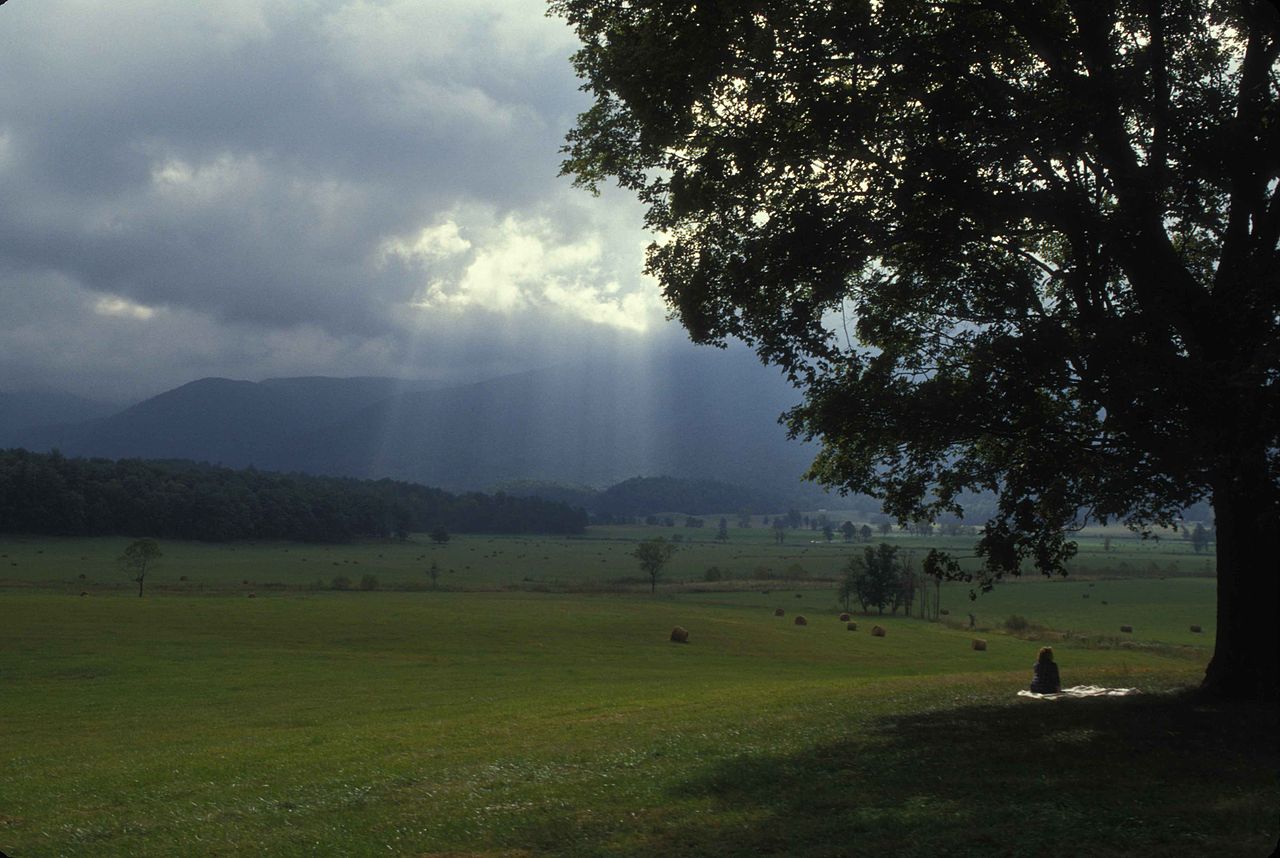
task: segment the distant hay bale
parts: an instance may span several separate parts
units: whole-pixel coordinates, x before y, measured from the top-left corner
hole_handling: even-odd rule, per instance
[[[671,642],[684,643],[688,643],[689,631],[681,626],[677,626],[672,629],[670,636]]]
[[[1189,630],[1193,633],[1200,633],[1203,631],[1201,625],[1191,625]]]
[[[983,639],[975,639],[972,640],[972,649],[976,651],[987,651],[987,641]]]
[[[251,592],[248,594],[248,598],[256,598],[256,594],[255,592]]]
[[[842,613],[839,618],[841,622],[848,622],[850,619],[850,614],[846,613]]]
[[[803,597],[801,593],[796,593],[794,597],[798,599]]]
[[[785,615],[785,610],[779,607],[775,609],[773,616],[780,617]]]
[[[847,630],[852,631],[856,631],[858,628],[858,622],[849,622],[847,625]]]
[[[87,592],[85,591],[81,591],[79,595],[82,597],[83,597],[87,596]]]
[[[797,615],[794,620],[794,624],[798,626],[803,626],[807,625],[807,619],[802,615]]]
[[[1132,633],[1134,628],[1130,625],[1121,625],[1119,630],[1123,633]]]
[[[878,625],[874,625],[871,630],[871,635],[878,637],[886,637],[886,629]]]

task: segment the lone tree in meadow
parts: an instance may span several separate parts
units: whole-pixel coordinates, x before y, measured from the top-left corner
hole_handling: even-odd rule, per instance
[[[637,560],[643,572],[649,577],[651,584],[651,592],[656,592],[656,584],[664,567],[674,554],[677,547],[662,537],[658,537],[639,543],[632,554]]]
[[[719,521],[717,532],[715,536],[715,540],[723,543],[727,542],[729,538],[728,523],[727,518],[721,517]]]
[[[429,537],[436,545],[444,545],[448,543],[450,539],[450,535],[447,529],[442,525],[438,525],[429,532]]]
[[[145,579],[151,565],[163,556],[155,539],[147,538],[135,540],[128,545],[117,561],[121,566],[139,586],[138,596],[142,598]]]
[[[1201,523],[1197,523],[1190,536],[1190,541],[1194,551],[1198,554],[1204,551],[1208,548],[1210,541],[1210,536],[1208,531]]]
[[[1203,686],[1214,694],[1274,697],[1277,692],[1276,558],[1280,551],[1280,90],[1280,10],[1265,0],[1082,3],[1036,0],[710,2],[551,0],[551,10],[571,21],[583,44],[573,61],[594,101],[569,134],[564,171],[590,190],[613,178],[648,206],[646,226],[665,237],[649,249],[648,268],[695,342],[746,341],[805,391],[805,401],[787,415],[792,433],[822,442],[809,475],[835,489],[872,494],[899,523],[960,514],[965,491],[994,491],[997,505],[977,545],[981,567],[967,571],[937,549],[925,561],[930,573],[988,589],[1003,576],[1029,570],[1059,575],[1077,547],[1068,535],[1088,522],[1121,521],[1140,531],[1174,525],[1182,508],[1208,498],[1217,522],[1218,617],[1216,646]]]

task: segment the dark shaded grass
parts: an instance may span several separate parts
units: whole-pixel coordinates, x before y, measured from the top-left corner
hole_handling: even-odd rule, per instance
[[[653,819],[625,843],[596,843],[559,841],[567,853],[831,856],[872,855],[1261,856],[1272,854],[1280,829],[1279,762],[1276,707],[1208,702],[1191,693],[1101,699],[1014,702],[1008,705],[978,705],[877,718],[852,730],[848,738],[790,754],[745,756],[721,763],[680,786],[670,798],[703,808],[696,822]],[[545,848],[552,845],[545,837],[534,837]]]

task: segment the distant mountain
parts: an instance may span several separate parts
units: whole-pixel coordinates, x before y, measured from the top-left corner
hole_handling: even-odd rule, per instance
[[[111,414],[119,409],[118,405],[91,400],[66,393],[53,391],[29,391],[25,392],[0,393],[0,448],[19,447],[46,449],[58,446],[68,438],[82,431],[85,423]]]
[[[251,465],[275,470],[292,439],[342,420],[372,404],[407,391],[429,387],[429,382],[409,382],[386,378],[339,378],[307,377],[251,382],[217,378],[200,379],[161,394],[86,427],[80,436],[68,442],[64,452],[113,458],[133,457],[190,459],[235,467]]]
[[[399,395],[373,405],[348,419],[298,439],[290,448],[286,466],[304,470],[331,468],[333,472],[363,476],[391,475],[448,488],[483,487],[512,480],[539,480],[604,487],[635,476],[673,475],[717,480],[749,486],[796,487],[813,454],[805,445],[789,441],[777,418],[797,397],[779,376],[761,367],[715,355],[657,362],[643,367],[599,362],[533,371],[462,387]]]
[[[67,455],[186,459],[230,466],[371,478],[391,477],[454,490],[480,490],[511,481],[543,481],[604,488],[634,477],[667,475],[729,483],[792,498],[808,491],[799,478],[813,456],[812,447],[788,440],[777,418],[799,398],[778,373],[735,354],[704,350],[677,357],[644,361],[585,359],[579,364],[549,368],[453,387],[383,378],[285,378],[255,382],[210,378],[194,381],[107,416],[91,415],[59,434],[58,444]]]

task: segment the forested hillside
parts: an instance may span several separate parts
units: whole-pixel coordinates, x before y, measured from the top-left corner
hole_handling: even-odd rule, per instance
[[[586,513],[565,504],[538,499],[476,493],[454,494],[416,484],[386,480],[375,481],[239,470],[181,461],[82,459],[17,450],[0,451],[0,532],[57,535],[127,535],[217,541],[244,539],[283,539],[319,542],[390,536],[442,527],[451,532],[578,533],[586,526]]]

